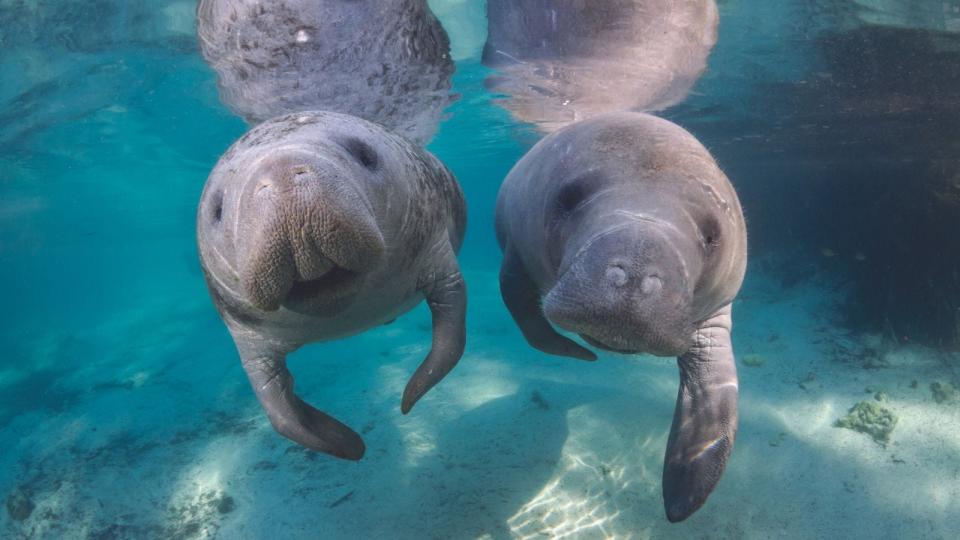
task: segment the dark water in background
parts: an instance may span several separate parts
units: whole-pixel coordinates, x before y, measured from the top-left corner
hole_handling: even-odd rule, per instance
[[[194,212],[204,180],[220,154],[247,128],[218,101],[214,76],[196,51],[190,1],[0,1],[0,431],[0,535],[12,537],[259,537],[269,534],[310,537],[624,536],[812,537],[817,535],[947,537],[960,516],[957,438],[925,439],[902,422],[903,446],[883,455],[883,464],[917,451],[909,473],[929,503],[920,510],[869,491],[889,479],[887,468],[854,468],[833,447],[813,442],[842,430],[788,431],[775,414],[761,421],[746,415],[731,468],[711,502],[689,523],[670,529],[659,514],[659,463],[675,390],[673,367],[611,360],[591,371],[533,353],[522,341],[496,296],[495,277],[500,257],[491,228],[498,182],[537,138],[490,102],[479,57],[483,10],[464,8],[446,28],[463,46],[454,83],[461,96],[429,148],[455,172],[467,196],[471,222],[460,259],[471,288],[469,354],[419,417],[398,420],[399,387],[428,340],[422,306],[391,330],[377,330],[342,343],[308,348],[294,356],[299,386],[364,433],[372,454],[359,466],[303,455],[272,434],[255,406],[228,336],[208,300],[194,245]],[[694,133],[711,150],[740,193],[751,235],[751,266],[740,315],[736,338],[739,350],[761,352],[769,334],[806,344],[813,341],[789,318],[826,298],[831,311],[811,308],[823,351],[886,349],[915,345],[934,360],[896,367],[903,387],[885,383],[902,413],[957,432],[957,403],[944,405],[924,390],[932,379],[955,382],[960,331],[960,1],[720,1],[720,36],[706,72],[686,102],[662,113]],[[799,365],[755,380],[756,397],[744,397],[744,410],[775,409],[785,395],[801,413],[837,401],[834,419],[861,396],[838,397],[873,380],[857,371],[847,386],[822,386],[830,367],[820,366],[820,393],[790,394],[809,369]],[[796,514],[779,512],[748,496],[776,485],[804,451],[821,476],[791,477],[782,496]],[[629,449],[598,461],[596,478],[571,465],[558,477],[559,464],[589,462],[604,447]],[[768,455],[779,430],[804,448],[779,461]],[[877,336],[871,344],[836,344],[835,335],[860,336]],[[571,510],[545,516],[528,503],[538,500]],[[622,404],[653,412],[648,422],[622,415]],[[575,421],[582,410],[593,411],[593,424]],[[751,457],[784,472],[758,470]],[[922,398],[905,386],[920,378]],[[824,482],[819,495],[799,485]],[[781,310],[765,311],[785,297],[792,300]]]
[[[850,325],[884,327],[883,331],[956,349],[960,342],[960,244],[946,240],[960,231],[960,48],[956,2],[800,2],[750,7],[751,16],[734,17],[740,10],[730,4],[711,63],[712,71],[698,85],[699,94],[666,115],[691,129],[712,150],[736,184],[750,219],[754,253],[791,247],[815,260],[824,248],[836,253],[835,260],[817,261],[850,282],[853,294],[847,314]],[[789,272],[802,272],[807,264],[799,260]]]

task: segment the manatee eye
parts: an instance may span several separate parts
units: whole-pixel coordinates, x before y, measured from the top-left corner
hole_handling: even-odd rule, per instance
[[[557,206],[561,213],[568,214],[574,211],[586,200],[591,197],[605,186],[606,178],[602,171],[596,170],[590,170],[585,172],[563,185],[557,195],[556,202]]]
[[[341,146],[356,160],[364,167],[372,171],[376,171],[379,166],[379,158],[375,150],[362,140],[355,138],[349,138],[340,142]]]
[[[579,206],[585,198],[585,193],[583,188],[579,182],[572,182],[563,186],[557,196],[557,203],[561,212],[565,214],[569,214]]]
[[[699,221],[699,226],[704,245],[706,249],[711,250],[720,243],[720,229],[719,224],[715,218],[711,217],[707,217]]]
[[[218,224],[222,221],[223,203],[223,197],[224,195],[222,190],[218,190],[212,194],[208,207],[210,208],[209,213],[213,224]]]

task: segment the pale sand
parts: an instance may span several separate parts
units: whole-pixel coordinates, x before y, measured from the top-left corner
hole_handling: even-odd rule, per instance
[[[39,336],[27,363],[52,371],[36,384],[39,402],[55,396],[62,406],[32,409],[0,428],[0,494],[22,485],[36,507],[26,522],[15,522],[0,508],[0,537],[42,538],[478,538],[955,538],[960,515],[960,401],[938,404],[931,398],[930,382],[955,379],[960,359],[916,346],[898,346],[887,352],[889,368],[863,369],[864,346],[882,346],[878,336],[849,335],[835,324],[840,293],[832,284],[812,279],[783,291],[756,261],[734,311],[737,354],[760,354],[767,362],[755,368],[741,364],[741,428],[726,474],[705,506],[685,523],[671,525],[664,517],[660,492],[661,461],[675,399],[677,375],[673,360],[603,356],[594,364],[542,355],[526,346],[500,303],[494,272],[471,272],[470,344],[464,361],[405,418],[398,412],[402,387],[428,347],[428,317],[423,307],[393,324],[344,342],[307,347],[292,358],[300,394],[363,433],[369,450],[361,463],[348,463],[303,451],[273,433],[248,388],[226,332],[203,297],[188,307],[144,306],[82,336]],[[890,398],[882,404],[901,418],[886,449],[862,433],[831,426],[858,400],[873,399],[866,386],[882,388]],[[0,388],[14,392],[28,371],[0,371]],[[74,355],[93,356],[82,368],[57,373],[57,366]]]

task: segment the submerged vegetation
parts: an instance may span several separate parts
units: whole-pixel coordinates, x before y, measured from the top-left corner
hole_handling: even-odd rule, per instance
[[[943,383],[936,381],[930,384],[930,388],[935,402],[940,403],[955,401],[960,393],[951,383]]]
[[[35,507],[35,505],[31,499],[29,494],[26,490],[18,488],[7,497],[5,506],[10,518],[15,521],[21,522],[30,517]]]
[[[763,355],[755,354],[748,354],[743,356],[741,360],[744,365],[750,367],[758,367],[763,365],[766,363],[766,359]]]
[[[898,421],[898,417],[891,411],[879,405],[877,401],[863,400],[852,407],[847,415],[835,421],[835,427],[845,428],[869,435],[878,443],[885,446],[889,443],[891,435]]]

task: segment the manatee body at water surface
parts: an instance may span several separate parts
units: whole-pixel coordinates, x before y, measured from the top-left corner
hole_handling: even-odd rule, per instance
[[[499,72],[487,80],[490,90],[505,95],[499,102],[519,120],[535,124],[543,131],[550,132],[575,121],[618,110],[657,111],[680,102],[706,68],[707,58],[717,39],[718,12],[715,0],[616,0],[587,2],[580,0],[489,0],[487,4],[489,33],[483,54],[483,62]]]
[[[256,126],[227,150],[211,173],[202,195],[197,216],[197,235],[202,264],[212,298],[233,337],[250,382],[277,432],[304,446],[347,459],[359,459],[366,449],[359,435],[340,422],[302,401],[294,392],[294,382],[285,364],[286,355],[307,343],[345,337],[391,321],[426,298],[433,317],[433,348],[405,388],[401,409],[405,413],[457,363],[464,349],[466,292],[456,258],[465,231],[466,211],[461,191],[454,177],[437,159],[408,140],[362,119],[336,113],[304,112],[276,118]]]
[[[200,0],[197,10],[197,29],[203,58],[216,70],[222,100],[233,110],[253,124],[283,114],[307,110],[325,110],[354,115],[382,125],[421,144],[428,142],[435,132],[444,109],[451,101],[451,77],[454,70],[448,37],[424,0],[274,0]]]
[[[620,353],[643,353],[679,357],[680,387],[665,459],[662,488],[668,519],[681,521],[698,509],[718,482],[734,442],[737,425],[738,383],[731,342],[731,303],[740,288],[746,268],[747,244],[745,223],[736,193],[709,153],[691,134],[673,123],[642,113],[625,112],[603,115],[568,126],[544,138],[517,163],[503,183],[497,202],[496,231],[504,256],[501,272],[501,292],[505,303],[529,344],[545,352],[588,360],[596,359],[592,352],[554,330],[554,325],[583,337],[590,345]]]

